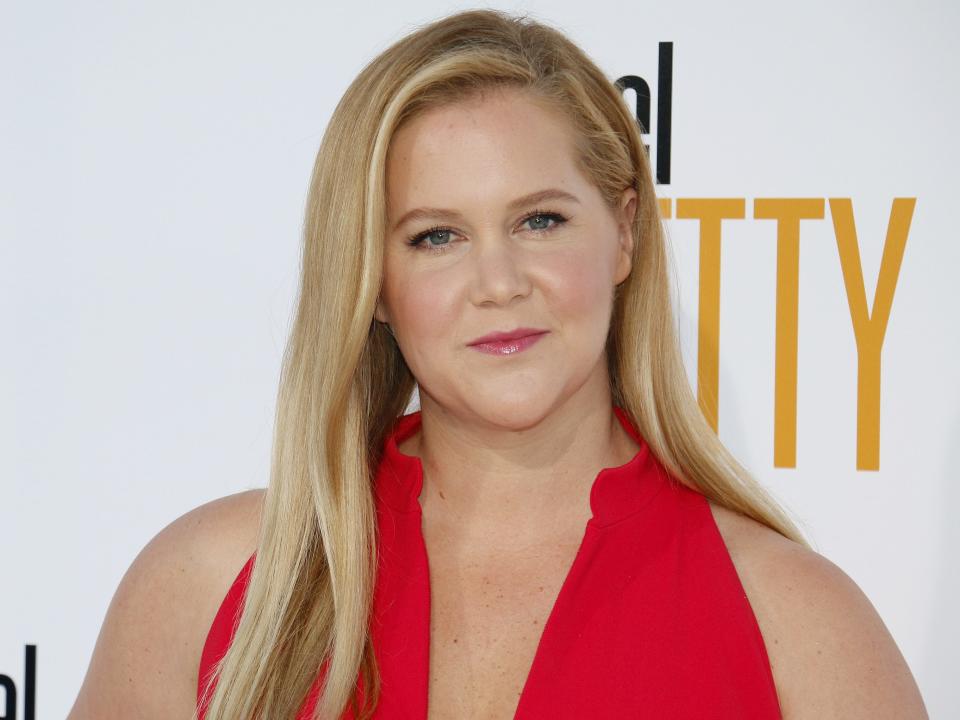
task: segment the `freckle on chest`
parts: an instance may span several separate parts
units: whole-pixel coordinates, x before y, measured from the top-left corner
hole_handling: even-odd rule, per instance
[[[427,538],[431,577],[430,676],[428,695],[428,719],[458,717],[512,718],[531,668],[542,631],[578,547],[577,538],[573,536],[526,562],[505,562],[503,558],[478,559],[456,554],[457,543],[449,537],[432,536],[428,529]]]

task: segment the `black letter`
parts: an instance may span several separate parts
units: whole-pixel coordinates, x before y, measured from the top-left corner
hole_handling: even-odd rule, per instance
[[[17,716],[17,696],[15,684],[10,677],[0,674],[0,687],[5,688],[5,705],[4,714],[0,716],[0,720],[16,720]]]
[[[657,118],[658,122],[656,170],[657,182],[661,184],[670,184],[671,135],[672,113],[672,76],[673,42],[660,42],[659,47]]]
[[[649,86],[645,80],[640,77],[632,75],[625,75],[614,82],[622,92],[627,89],[635,90],[635,115],[641,134],[648,134],[650,123],[651,97]],[[644,147],[649,157],[649,146],[645,144]]]
[[[35,720],[36,688],[36,645],[26,645],[25,650],[25,685],[24,716],[25,720]]]

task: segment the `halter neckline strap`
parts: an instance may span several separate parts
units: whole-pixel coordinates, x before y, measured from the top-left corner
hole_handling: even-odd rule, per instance
[[[613,405],[613,410],[624,429],[640,447],[632,459],[623,465],[601,469],[595,478],[590,491],[591,525],[601,527],[611,525],[641,510],[653,497],[666,481],[666,472],[653,456],[649,447],[632,423],[624,409]],[[396,512],[407,513],[421,511],[419,499],[423,483],[423,470],[420,458],[402,453],[397,446],[419,430],[421,423],[421,410],[399,417],[386,439],[382,459],[375,482],[377,496]]]

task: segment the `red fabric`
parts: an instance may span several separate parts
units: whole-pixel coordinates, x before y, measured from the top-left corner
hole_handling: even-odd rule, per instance
[[[614,407],[616,416],[641,447],[628,464],[599,471],[589,495],[593,516],[586,525],[582,543],[546,624],[515,713],[515,719],[576,718],[768,719],[781,717],[775,686],[761,632],[705,497],[675,481],[655,458],[622,409]],[[420,412],[400,417],[387,441],[375,485],[381,556],[375,592],[372,634],[381,677],[381,694],[376,715],[380,720],[427,718],[430,598],[429,574],[418,499],[423,482],[420,459],[400,453],[397,446],[419,428]],[[232,623],[239,613],[254,555],[244,566],[214,620],[203,651],[200,669],[201,686],[213,663],[225,653],[233,635]],[[296,720],[309,720],[326,669],[324,665]],[[354,720],[348,709],[343,719]]]

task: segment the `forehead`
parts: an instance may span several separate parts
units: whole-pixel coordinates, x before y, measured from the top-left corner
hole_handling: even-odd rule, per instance
[[[498,89],[427,110],[406,122],[394,135],[387,156],[387,178],[388,211],[394,214],[420,203],[459,203],[478,198],[509,199],[524,192],[550,186],[581,187],[586,182],[577,165],[574,129],[560,112],[537,101],[524,91],[513,89]]]

